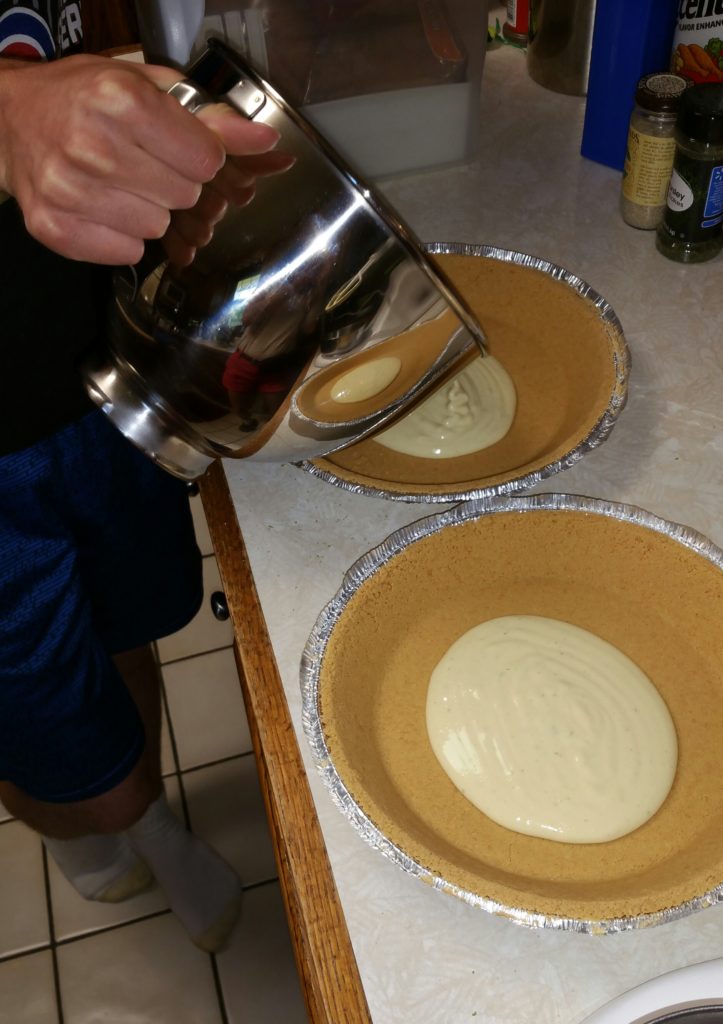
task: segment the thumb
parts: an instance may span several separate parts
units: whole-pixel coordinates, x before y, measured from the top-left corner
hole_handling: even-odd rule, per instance
[[[236,111],[228,103],[214,103],[203,108],[197,115],[202,122],[218,136],[228,154],[235,156],[240,156],[266,153],[275,147],[281,137],[277,131],[264,123],[250,120]]]

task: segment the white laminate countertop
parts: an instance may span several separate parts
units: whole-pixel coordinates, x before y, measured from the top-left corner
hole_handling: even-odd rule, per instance
[[[548,92],[527,79],[522,53],[507,47],[488,53],[484,76],[481,156],[472,165],[395,180],[385,192],[423,241],[482,243],[521,250],[563,265],[587,281],[611,303],[622,322],[634,360],[628,404],[608,441],[575,467],[549,480],[542,490],[575,493],[635,503],[660,516],[690,525],[723,546],[723,255],[706,264],[685,267],[668,261],[655,251],[653,234],[625,226],[618,213],[619,174],[578,156],[585,101]],[[457,1024],[481,1021],[485,1024],[576,1024],[617,994],[665,971],[723,955],[723,905],[647,931],[601,937],[528,930],[472,908],[413,879],[364,844],[333,804],[313,766],[302,728],[299,683],[299,658],[318,614],[340,585],[343,573],[356,558],[400,526],[440,508],[355,496],[311,477],[296,468],[226,461],[225,469],[298,736],[374,1024]]]

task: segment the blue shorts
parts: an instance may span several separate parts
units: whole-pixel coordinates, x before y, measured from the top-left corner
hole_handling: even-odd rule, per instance
[[[196,614],[202,599],[201,557],[196,545],[185,484],[160,469],[122,437],[101,412],[94,412],[28,449],[0,458],[0,779],[11,782],[38,800],[61,803],[93,797],[112,789],[128,775],[144,748],[144,732],[137,710],[110,656],[141,646],[183,627]]]

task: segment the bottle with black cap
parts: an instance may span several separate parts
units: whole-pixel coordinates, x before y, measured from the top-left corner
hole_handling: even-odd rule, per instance
[[[656,242],[658,250],[670,259],[685,263],[709,260],[718,254],[723,246],[723,82],[692,86],[682,95],[676,128],[676,150],[664,217],[658,228]]]

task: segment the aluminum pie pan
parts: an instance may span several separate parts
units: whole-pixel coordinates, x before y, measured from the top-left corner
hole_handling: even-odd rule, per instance
[[[364,810],[342,776],[329,750],[320,701],[320,678],[330,640],[337,624],[362,586],[372,581],[380,570],[413,545],[442,531],[456,528],[498,513],[533,513],[539,511],[570,511],[641,527],[672,541],[703,559],[716,573],[723,573],[723,551],[703,535],[689,527],[665,520],[636,506],[575,495],[553,493],[528,496],[504,495],[463,503],[447,510],[416,521],[396,531],[356,561],[345,574],[341,588],[320,614],[304,649],[300,674],[303,724],[316,766],[334,802],[365,842],[377,850],[408,874],[438,890],[460,899],[469,905],[529,928],[567,931],[595,935],[611,934],[650,927],[676,920],[723,901],[723,881],[710,886],[690,897],[651,912],[590,918],[538,912],[517,904],[502,902],[454,883],[444,876],[432,871],[386,834]],[[717,876],[723,879],[723,866]]]
[[[383,480],[349,479],[333,469],[328,458],[302,461],[296,465],[313,476],[349,492],[408,503],[433,503],[438,504],[481,499],[530,490],[553,475],[574,465],[589,452],[597,448],[607,439],[627,401],[631,358],[621,323],[611,304],[585,281],[562,266],[529,254],[488,245],[434,242],[423,247],[431,255],[451,255],[476,257],[493,260],[539,271],[568,286],[597,309],[600,323],[606,327],[610,343],[614,379],[607,405],[594,425],[568,450],[536,469],[489,485],[462,487],[451,484],[448,488],[425,491],[393,489]]]

